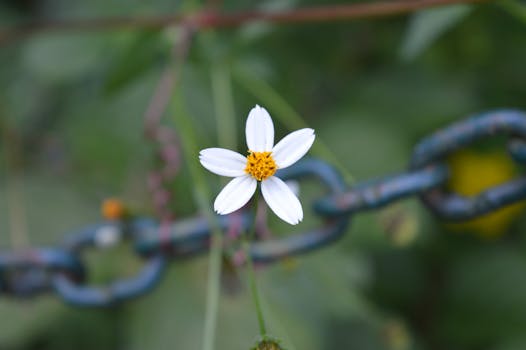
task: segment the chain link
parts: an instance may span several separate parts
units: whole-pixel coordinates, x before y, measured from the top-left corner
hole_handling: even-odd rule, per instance
[[[466,120],[458,122],[433,134],[418,144],[415,148],[411,162],[411,169],[417,169],[430,164],[441,164],[443,158],[449,154],[478,141],[484,139],[502,134],[508,136],[508,151],[512,154],[512,158],[519,161],[524,160],[525,152],[524,144],[519,140],[526,140],[526,120],[524,112],[509,110],[495,111],[472,117]],[[449,193],[439,187],[423,191],[420,196],[425,205],[438,216],[443,219],[455,221],[465,220],[480,216],[526,198],[526,178],[520,178],[486,190],[476,196],[468,197],[453,193]]]
[[[456,221],[465,220],[483,215],[526,198],[526,178],[522,177],[486,190],[475,196],[467,197],[446,191],[445,186],[451,175],[443,159],[452,153],[475,142],[502,134],[507,136],[509,154],[518,164],[525,164],[526,157],[526,114],[520,111],[503,110],[486,113],[455,123],[427,137],[415,147],[408,171],[382,178],[360,183],[348,188],[337,171],[323,160],[305,159],[293,166],[279,171],[278,175],[285,180],[314,179],[315,183],[322,184],[327,194],[313,203],[314,212],[321,216],[322,222],[321,226],[302,233],[294,233],[278,239],[263,239],[266,226],[256,225],[257,240],[251,244],[250,255],[255,262],[267,263],[320,248],[338,239],[346,232],[352,215],[357,212],[377,209],[410,196],[418,195],[425,205],[441,219]],[[29,297],[53,291],[66,302],[79,306],[99,307],[108,306],[139,296],[152,290],[161,278],[169,260],[185,259],[208,252],[211,232],[208,222],[201,216],[175,222],[167,229],[154,220],[143,218],[130,219],[120,223],[108,222],[86,227],[68,236],[61,245],[55,248],[36,248],[28,251],[0,253],[0,293],[15,297]],[[81,259],[85,249],[101,249],[118,243],[123,240],[131,241],[134,252],[144,260],[144,266],[135,277],[124,279],[119,279],[105,286],[90,286],[85,282],[86,266]],[[217,218],[226,238],[225,251],[238,265],[244,263],[247,258],[239,247],[239,237],[244,234],[253,221],[251,210],[244,209],[227,216]]]

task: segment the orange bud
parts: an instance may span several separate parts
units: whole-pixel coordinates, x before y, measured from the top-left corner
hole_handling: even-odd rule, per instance
[[[127,215],[127,211],[122,201],[114,198],[110,198],[105,200],[104,200],[101,207],[101,211],[102,215],[105,219],[112,220],[117,220],[122,219]]]

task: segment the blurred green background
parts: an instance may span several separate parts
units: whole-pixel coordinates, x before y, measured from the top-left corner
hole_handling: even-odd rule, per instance
[[[248,112],[256,103],[266,107],[274,118],[278,139],[298,126],[297,115],[316,130],[318,138],[357,182],[405,169],[413,147],[422,137],[453,121],[478,112],[504,107],[526,109],[526,4],[502,1],[498,4],[448,6],[404,16],[317,24],[275,25],[254,22],[234,29],[201,31],[194,40],[178,84],[188,114],[194,118],[198,148],[217,146],[218,130],[234,133],[238,150],[244,150],[244,123]],[[346,236],[331,247],[257,270],[271,333],[280,338],[287,349],[315,350],[320,349],[465,349],[526,350],[526,224],[521,206],[478,224],[455,227],[435,219],[415,198],[376,212],[356,215]],[[1,128],[0,245],[5,251],[24,246],[49,246],[59,242],[67,231],[101,220],[98,207],[104,198],[118,196],[140,214],[155,215],[146,182],[149,171],[159,166],[155,157],[155,144],[143,137],[144,112],[170,56],[177,28],[158,30],[78,31],[45,32],[4,45],[0,50],[0,112]],[[0,349],[199,349],[202,345],[208,258],[203,257],[171,264],[161,284],[150,294],[112,309],[80,309],[65,305],[52,294],[28,300],[0,298]],[[117,16],[153,16],[198,9],[202,4],[162,0],[104,1],[14,0],[0,2],[0,18],[4,26],[32,19],[75,19]],[[256,317],[242,271],[224,270],[215,349],[248,349],[257,337]],[[450,186],[468,194],[493,181],[503,181],[516,172],[504,153],[503,144],[498,139],[465,151]],[[92,283],[105,283],[121,276],[132,276],[138,264],[127,246],[86,254]],[[195,214],[196,206],[192,198],[193,182],[185,162],[170,185],[173,211],[178,219]],[[221,5],[225,11],[256,9],[278,11],[325,3],[321,1],[294,0],[244,1],[228,0]],[[276,235],[293,234],[319,224],[309,205],[321,191],[315,183],[299,184],[307,219],[293,230],[271,218]],[[221,107],[235,117],[234,130],[216,123]],[[214,195],[221,189],[218,178],[203,171]],[[178,130],[170,106],[162,124]],[[462,176],[479,180],[461,182]]]

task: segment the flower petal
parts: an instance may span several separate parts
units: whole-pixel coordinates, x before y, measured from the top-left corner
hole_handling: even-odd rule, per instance
[[[239,153],[230,150],[219,148],[208,148],[201,151],[199,155],[199,159],[203,167],[214,173],[222,176],[235,177],[241,176],[245,174],[244,170],[246,166],[247,159]]]
[[[298,197],[300,192],[300,186],[298,181],[294,180],[288,180],[284,182],[286,183],[286,184],[296,197]]]
[[[303,218],[303,213],[301,205],[298,199],[284,181],[274,176],[272,176],[262,182],[261,187],[263,196],[267,204],[278,217],[292,225],[298,224]]]
[[[253,152],[267,152],[271,151],[274,144],[274,128],[272,120],[266,109],[256,105],[249,113],[246,124],[246,137],[248,149]]]
[[[312,145],[315,139],[314,130],[309,128],[304,128],[291,133],[286,136],[279,142],[275,146],[272,151],[272,155],[278,167],[283,168],[287,167],[293,164],[305,155]]]
[[[249,175],[243,175],[245,176],[236,177],[228,183],[218,195],[214,203],[214,210],[218,213],[223,215],[228,214],[240,208],[247,203],[254,193],[257,187],[257,181]]]

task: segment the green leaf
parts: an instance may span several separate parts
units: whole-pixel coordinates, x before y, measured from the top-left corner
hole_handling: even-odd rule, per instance
[[[416,13],[411,17],[408,29],[403,43],[401,48],[400,55],[403,60],[408,61],[413,60],[427,49],[436,40],[449,29],[457,24],[471,12],[472,6],[460,4],[439,8],[422,10]]]

